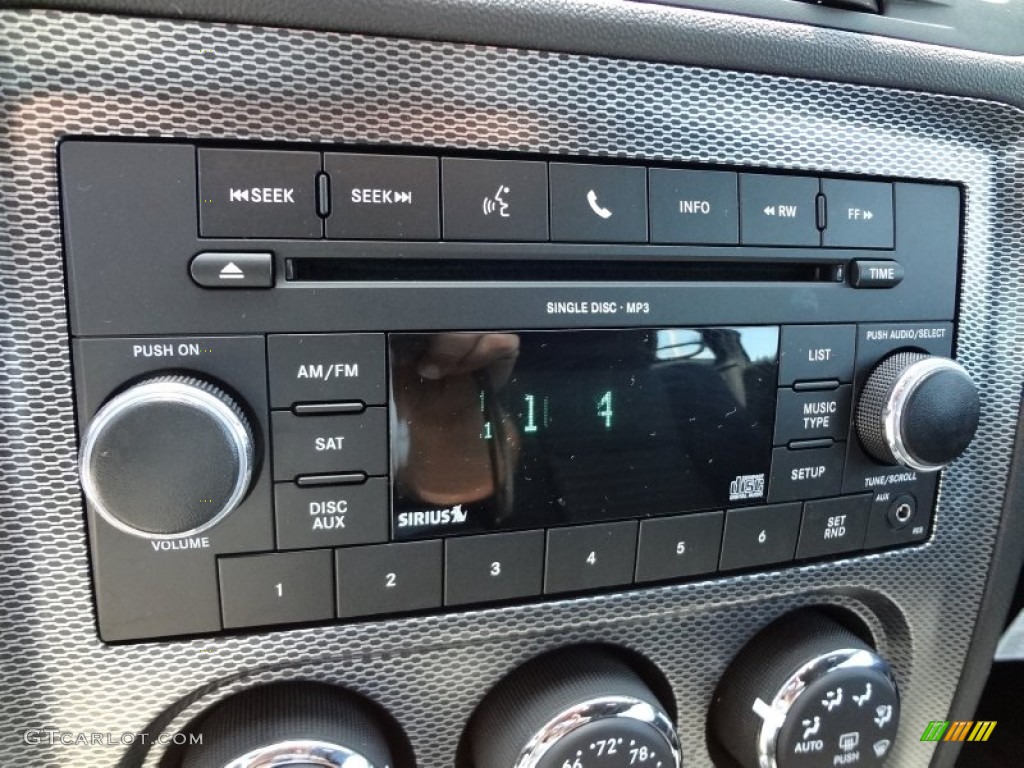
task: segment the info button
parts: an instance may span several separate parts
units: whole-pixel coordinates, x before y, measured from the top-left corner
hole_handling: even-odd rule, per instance
[[[737,174],[730,172],[681,170],[653,168],[649,171],[650,240],[655,243],[708,244],[738,244],[738,205]]]

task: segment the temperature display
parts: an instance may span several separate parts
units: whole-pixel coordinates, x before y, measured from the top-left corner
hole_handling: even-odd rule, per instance
[[[740,478],[764,476],[769,464],[776,389],[779,328],[699,328],[415,334],[391,335],[393,503],[396,539],[476,531],[543,527],[571,523],[644,517],[723,507]]]
[[[631,720],[608,719],[595,722],[584,726],[562,738],[537,762],[537,768],[677,768],[677,763],[670,747],[659,733],[649,725]]]

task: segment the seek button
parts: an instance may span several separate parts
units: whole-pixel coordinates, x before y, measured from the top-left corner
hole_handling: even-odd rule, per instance
[[[202,237],[260,238],[321,238],[322,222],[317,213],[316,200],[316,178],[321,166],[320,154],[315,152],[218,149],[198,149],[200,233]]]

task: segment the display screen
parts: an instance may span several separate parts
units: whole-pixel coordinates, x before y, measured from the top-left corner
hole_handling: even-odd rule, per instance
[[[392,407],[391,418],[393,533],[399,539],[651,517],[763,501],[770,462],[777,381],[779,327],[759,327],[400,334],[390,335]]]

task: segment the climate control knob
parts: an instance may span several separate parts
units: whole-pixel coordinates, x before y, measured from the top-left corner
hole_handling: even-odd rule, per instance
[[[650,688],[633,668],[610,651],[594,647],[569,648],[535,659],[506,678],[487,695],[470,723],[469,740],[473,768],[678,768],[681,764],[681,749],[671,718]]]
[[[167,376],[147,379],[124,390],[101,407],[84,432],[78,465],[83,489],[92,508],[111,525],[127,533],[152,538],[177,538],[193,535],[212,527],[239,505],[249,491],[254,472],[255,452],[252,428],[240,406],[228,394],[209,382],[189,376]]]
[[[184,752],[180,761],[181,768],[274,768],[288,766],[296,768],[407,768],[407,761],[398,762],[387,734],[395,730],[394,723],[370,703],[348,691],[325,684],[298,681],[269,684],[238,693],[220,703],[188,730],[202,738]]]
[[[870,374],[860,394],[856,414],[856,429],[862,445],[867,453],[882,463],[902,465],[923,472],[938,471],[963,454],[973,438],[980,419],[980,399],[976,386],[962,366],[950,359],[916,352],[901,352],[884,359]]]
[[[734,659],[717,689],[709,718],[710,729],[719,745],[731,754],[743,768],[818,768],[822,766],[852,766],[872,768],[883,764],[893,748],[899,721],[899,695],[890,667],[867,643],[828,615],[808,609],[782,618],[753,638]]]

